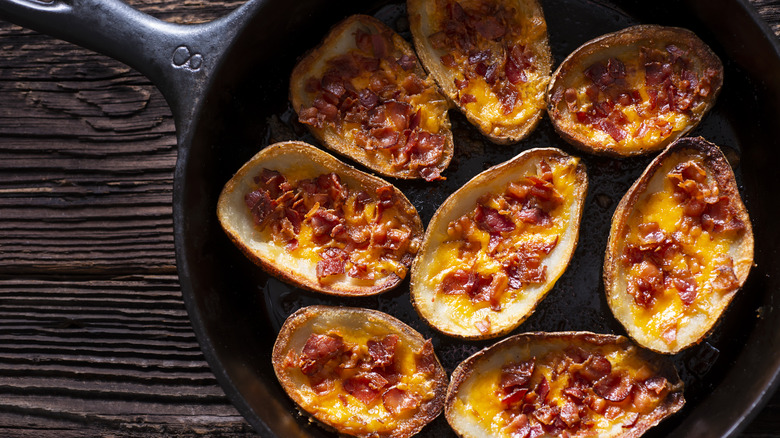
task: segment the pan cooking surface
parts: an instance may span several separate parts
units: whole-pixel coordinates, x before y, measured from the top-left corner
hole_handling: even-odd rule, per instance
[[[213,216],[205,220],[202,246],[209,250],[199,258],[210,284],[197,298],[213,347],[235,386],[251,410],[243,413],[257,426],[257,421],[295,430],[299,427],[312,436],[330,436],[298,413],[275,379],[269,360],[273,341],[286,317],[301,307],[314,304],[338,305],[373,308],[394,315],[420,332],[425,338],[432,338],[436,352],[449,374],[461,360],[498,340],[464,341],[439,334],[418,317],[410,302],[408,277],[393,291],[374,297],[344,299],[303,291],[264,274],[240,254],[225,237]],[[276,20],[273,29],[261,29],[274,37],[244,37],[228,57],[216,87],[222,91],[210,93],[216,102],[204,112],[200,132],[211,132],[197,141],[208,143],[192,159],[200,163],[206,187],[201,202],[212,216],[220,189],[233,173],[263,146],[282,140],[299,140],[321,146],[298,121],[287,100],[288,77],[297,59],[324,37],[329,27],[354,12],[371,13],[411,41],[404,4],[391,4],[372,9],[348,5],[338,11],[318,9],[302,1],[292,20]],[[581,158],[587,167],[589,186],[578,245],[568,269],[531,316],[514,333],[529,331],[587,330],[602,333],[626,334],[607,306],[601,277],[603,260],[612,214],[622,196],[654,156],[620,159],[590,156],[568,145],[554,131],[546,116],[529,138],[509,146],[491,144],[454,109],[450,112],[455,142],[455,154],[443,181],[430,182],[387,179],[413,201],[425,225],[446,197],[478,173],[533,147],[556,147]],[[700,136],[720,146],[733,165],[749,212],[753,206],[743,183],[740,162],[743,148],[750,144],[753,120],[760,119],[757,88],[698,22],[687,17],[655,16],[653,10],[639,15],[606,2],[568,1],[542,1],[555,67],[573,50],[593,37],[640,23],[679,25],[691,29],[707,42],[725,63],[725,83],[715,106],[691,136]],[[648,432],[648,436],[667,436],[725,377],[755,326],[762,298],[755,281],[756,269],[710,336],[702,343],[672,357],[686,386],[686,408]],[[454,436],[442,415],[422,431],[422,436]],[[279,50],[278,45],[291,48],[286,53]],[[757,226],[757,243],[762,239]]]

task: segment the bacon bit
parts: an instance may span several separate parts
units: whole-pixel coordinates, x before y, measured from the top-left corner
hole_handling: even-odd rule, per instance
[[[343,339],[337,335],[320,335],[312,334],[307,340],[303,347],[300,360],[301,364],[300,367],[303,374],[309,376],[313,375],[320,371],[327,362],[341,354],[344,348]]]
[[[448,273],[443,279],[439,287],[439,292],[448,295],[455,295],[466,294],[470,295],[477,281],[477,276],[474,272],[458,269],[458,270]]]
[[[612,373],[599,379],[593,387],[594,392],[601,397],[609,401],[616,402],[620,402],[626,399],[631,393],[633,388],[633,384],[630,378],[623,374]]]
[[[471,94],[467,93],[461,95],[459,100],[460,100],[461,105],[467,105],[465,104],[476,102],[477,100],[475,96]]]
[[[517,89],[513,86],[507,85],[502,85],[496,92],[498,96],[500,102],[502,106],[502,111],[504,115],[511,114],[515,107],[519,96]]]
[[[719,255],[715,262],[717,266],[715,269],[716,273],[715,277],[712,281],[713,288],[720,293],[729,292],[735,289],[739,286],[739,283],[733,268],[733,261],[730,256],[723,255]]]
[[[677,272],[672,277],[672,282],[681,300],[686,306],[690,306],[695,300],[697,293],[697,285],[696,281],[690,273],[691,272]]]
[[[567,88],[564,92],[564,99],[567,105],[569,111],[575,111],[578,98],[577,91],[573,88]]]
[[[523,413],[514,416],[506,427],[509,432],[512,438],[527,438],[530,436],[531,430],[530,424],[527,416]]]
[[[328,247],[319,254],[324,258],[317,263],[316,270],[317,278],[321,280],[326,277],[345,273],[345,264],[349,257],[346,252],[341,249],[333,247]]]
[[[559,409],[557,406],[543,405],[533,411],[533,416],[541,423],[545,425],[551,425],[557,416]]]
[[[440,59],[441,63],[447,67],[452,68],[453,68],[457,67],[457,63],[455,59],[452,55],[448,53],[440,57]],[[431,40],[432,44],[434,42],[434,38],[432,36]],[[433,47],[436,47],[435,43]]]
[[[568,428],[574,428],[580,421],[579,409],[576,403],[569,402],[565,402],[560,412],[559,418],[565,423]]]
[[[611,372],[612,368],[610,361],[605,357],[598,353],[594,353],[587,358],[579,371],[575,371],[575,375],[589,383],[595,382],[606,376]]]
[[[421,349],[417,354],[415,360],[416,370],[418,373],[429,374],[433,374],[436,369],[437,361],[431,339],[426,339]]]
[[[371,340],[367,341],[367,346],[370,357],[371,356],[373,368],[383,368],[392,366],[395,362],[396,347],[399,341],[399,335],[391,334],[384,337],[381,341]]]
[[[529,383],[535,368],[535,358],[532,358],[526,361],[509,363],[502,366],[499,386],[506,394],[518,388],[525,387]]]
[[[490,324],[490,320],[487,316],[485,319],[475,322],[475,327],[483,334],[487,334],[490,332],[491,322]]]
[[[656,376],[649,378],[643,382],[644,387],[655,394],[659,395],[665,390],[667,382],[666,378],[662,376]]]
[[[515,229],[515,225],[511,219],[499,213],[498,210],[478,204],[474,214],[474,219],[480,229],[486,230],[489,234],[498,234],[506,232],[510,232]]]
[[[251,192],[246,195],[244,200],[246,205],[249,209],[254,221],[255,225],[261,226],[266,217],[267,218],[273,209],[272,201],[267,190],[260,189]]]
[[[374,372],[365,372],[344,380],[342,385],[345,391],[366,405],[371,403],[381,394],[380,390],[389,384],[388,380],[378,373]]]
[[[383,404],[386,410],[392,414],[397,416],[407,411],[416,409],[421,405],[422,399],[420,395],[394,387],[385,392],[382,396]]]
[[[635,426],[637,422],[639,417],[639,413],[635,412],[632,412],[627,414],[627,416],[626,420],[622,426],[622,428],[631,428]]]
[[[327,376],[322,376],[314,375],[309,377],[309,383],[311,387],[318,395],[322,395],[330,392],[335,389],[335,379],[331,377]]]
[[[549,383],[544,375],[542,375],[541,380],[537,385],[534,391],[538,396],[542,403],[546,402],[546,399],[550,389]]]
[[[670,344],[676,341],[677,337],[677,327],[678,326],[674,325],[669,327],[662,332],[661,337],[669,344]]]

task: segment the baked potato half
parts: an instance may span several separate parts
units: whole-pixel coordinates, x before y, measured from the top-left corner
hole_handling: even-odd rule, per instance
[[[568,142],[588,152],[616,156],[631,156],[661,150],[693,129],[713,106],[723,82],[723,67],[720,60],[707,45],[688,29],[654,25],[639,25],[598,37],[585,43],[566,58],[551,77],[548,93],[548,114],[557,132]]]
[[[332,295],[357,296],[377,294],[395,287],[405,276],[420,246],[423,233],[422,223],[416,209],[399,190],[384,180],[357,170],[315,147],[302,142],[291,141],[270,145],[251,158],[225,185],[218,200],[217,213],[220,223],[230,239],[248,258],[271,274],[298,287]]]
[[[275,373],[285,391],[300,408],[320,424],[341,434],[359,437],[381,438],[385,437],[402,438],[413,436],[442,412],[447,383],[447,376],[435,354],[430,340],[426,340],[415,330],[390,315],[374,310],[344,307],[310,306],[296,311],[283,324],[273,349],[272,360]]]
[[[671,363],[664,358],[638,348],[621,336],[580,332],[538,333],[517,334],[484,349],[465,360],[453,372],[447,392],[445,414],[448,422],[461,438],[558,436],[581,437],[638,437],[665,418],[679,410],[684,404],[683,385]]]
[[[700,138],[684,138],[676,141],[654,159],[621,200],[613,216],[605,259],[603,275],[607,300],[612,311],[633,339],[642,346],[661,353],[676,353],[701,341],[713,327],[746,279],[753,263],[754,239],[750,219],[740,196],[731,167],[717,146]]]
[[[517,142],[526,137],[540,121],[545,107],[545,94],[552,66],[552,59],[547,36],[547,28],[542,9],[537,0],[407,0],[407,7],[414,43],[423,66],[436,81],[449,99],[481,133],[495,143],[505,144]]]
[[[449,104],[423,70],[411,45],[379,20],[366,15],[353,15],[334,27],[320,45],[311,51],[295,66],[290,79],[290,99],[299,118],[325,146],[383,175],[397,178],[435,180],[448,165],[453,153],[453,142],[448,112]]]
[[[411,299],[417,311],[431,326],[448,335],[471,339],[491,338],[507,333],[523,322],[566,269],[576,246],[587,186],[585,166],[578,159],[553,148],[540,148],[526,151],[506,162],[482,172],[452,194],[439,208],[428,225],[420,252],[413,265],[411,279]]]

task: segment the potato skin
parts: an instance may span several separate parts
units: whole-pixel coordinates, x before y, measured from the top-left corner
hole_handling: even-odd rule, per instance
[[[613,313],[636,342],[646,348],[663,354],[673,354],[697,344],[707,337],[734,297],[745,282],[753,264],[754,238],[751,222],[747,210],[740,197],[733,171],[720,149],[715,145],[700,137],[682,138],[676,141],[654,159],[621,200],[614,212],[604,262],[603,279],[608,303]],[[728,197],[733,206],[737,217],[745,226],[744,234],[728,252],[734,259],[736,279],[739,286],[722,298],[715,309],[710,312],[710,319],[705,326],[699,328],[700,336],[690,342],[671,348],[646,334],[642,327],[636,326],[621,316],[626,310],[621,310],[633,305],[631,296],[620,285],[625,275],[621,258],[621,250],[629,231],[628,221],[641,198],[647,191],[655,175],[666,162],[676,157],[683,157],[677,163],[695,155],[703,156],[705,164],[709,169],[722,195]]]
[[[638,25],[615,32],[603,35],[586,42],[569,55],[559,66],[552,76],[547,93],[547,111],[555,129],[561,137],[574,146],[586,152],[614,157],[642,155],[663,149],[677,139],[682,137],[695,128],[706,114],[714,105],[723,82],[724,73],[721,61],[709,47],[691,31],[682,28],[653,25]],[[711,84],[711,90],[704,100],[704,105],[696,111],[683,129],[675,131],[654,143],[638,148],[627,148],[620,145],[608,144],[590,135],[586,135],[576,130],[579,123],[569,120],[570,114],[564,101],[563,94],[567,87],[574,79],[583,75],[583,71],[591,64],[598,61],[604,61],[611,56],[639,57],[639,47],[645,44],[652,46],[663,43],[680,45],[688,49],[697,76],[708,70],[716,72]]]
[[[408,219],[413,231],[410,238],[416,247],[421,242],[423,231],[422,222],[415,208],[402,192],[382,179],[358,170],[313,146],[303,142],[291,141],[273,144],[260,151],[239,169],[237,173],[227,182],[220,195],[217,207],[217,214],[224,231],[230,239],[244,254],[247,258],[270,274],[300,288],[336,296],[365,296],[378,294],[396,287],[403,278],[393,274],[388,276],[372,285],[354,284],[347,282],[320,282],[314,274],[307,269],[294,269],[277,261],[274,255],[257,248],[258,240],[253,231],[254,227],[248,211],[243,202],[244,191],[251,183],[251,179],[266,165],[273,164],[281,170],[294,170],[309,169],[316,173],[336,172],[351,189],[360,188],[369,193],[375,193],[378,187],[391,186],[396,200],[396,207],[402,215]]]
[[[440,126],[439,131],[434,133],[443,135],[445,139],[442,156],[435,167],[440,172],[447,168],[453,156],[454,145],[448,113],[449,105],[439,91],[432,79],[428,78],[411,45],[391,29],[374,17],[365,15],[353,15],[334,26],[320,44],[311,50],[300,60],[291,73],[289,97],[294,110],[300,114],[302,109],[311,105],[312,96],[306,91],[307,77],[320,77],[324,72],[323,62],[332,57],[346,52],[355,46],[353,35],[357,29],[368,29],[376,33],[391,33],[393,49],[397,50],[414,60],[414,73],[424,80],[427,89],[432,89],[441,100],[432,116]],[[405,179],[413,179],[422,177],[417,171],[406,168],[395,168],[380,155],[372,153],[357,145],[329,127],[320,128],[306,125],[313,135],[332,151],[352,159],[383,176]]]
[[[532,332],[522,333],[508,337],[479,351],[460,363],[452,373],[445,403],[445,417],[460,438],[476,438],[485,434],[459,429],[466,424],[464,420],[460,419],[454,409],[455,402],[461,386],[476,372],[482,373],[486,371],[483,365],[500,356],[511,357],[512,362],[531,359],[534,355],[529,352],[536,349],[562,350],[567,347],[578,346],[586,351],[595,350],[600,347],[613,345],[622,350],[632,350],[637,357],[656,368],[657,375],[662,376],[668,380],[670,390],[662,404],[639,421],[637,425],[612,438],[637,438],[664,419],[680,410],[685,402],[683,394],[684,385],[672,363],[665,358],[635,347],[626,337],[612,334],[600,334],[584,331],[568,331],[564,332]],[[479,428],[473,424],[469,427]]]
[[[435,0],[407,0],[407,7],[410,23],[410,28],[418,55],[424,67],[435,80],[454,107],[458,108],[475,127],[492,142],[498,144],[510,144],[518,142],[529,135],[541,120],[544,109],[544,92],[540,92],[539,96],[521,104],[539,106],[531,115],[516,123],[491,121],[476,111],[469,110],[458,100],[459,92],[454,83],[455,76],[442,64],[436,51],[431,44],[429,32],[432,26],[430,12],[437,11],[434,4]],[[521,42],[524,46],[533,51],[536,57],[534,64],[535,71],[540,74],[546,88],[552,68],[552,57],[548,42],[546,22],[541,6],[536,0],[512,0],[510,1],[496,1],[496,3],[507,3],[526,14],[522,27],[533,27],[538,36],[530,40]]]
[[[578,239],[580,222],[588,187],[587,175],[585,166],[581,161],[577,162],[574,171],[574,198],[570,211],[569,226],[564,230],[555,252],[550,254],[550,263],[548,267],[548,279],[539,290],[531,294],[523,314],[513,314],[505,316],[501,324],[491,324],[491,332],[484,334],[476,331],[466,332],[445,321],[439,321],[429,306],[436,293],[435,285],[427,284],[425,277],[428,268],[442,239],[442,235],[446,237],[447,224],[474,207],[478,197],[484,194],[503,191],[507,182],[517,179],[525,167],[533,165],[542,159],[557,160],[572,160],[576,158],[571,156],[556,148],[537,148],[525,151],[510,160],[492,167],[476,176],[448,197],[437,210],[427,227],[420,251],[412,266],[410,293],[412,302],[418,314],[435,329],[450,336],[472,340],[488,339],[504,335],[517,327],[531,315],[538,304],[546,295],[566,269],[576,247]]]
[[[435,369],[432,379],[434,383],[434,396],[421,405],[418,412],[402,421],[394,430],[382,433],[367,431],[360,433],[349,433],[337,424],[325,423],[304,409],[294,381],[285,370],[285,360],[288,353],[294,349],[295,338],[302,339],[307,337],[307,332],[316,325],[339,330],[347,330],[358,327],[377,326],[399,335],[404,342],[419,348],[425,341],[422,335],[401,321],[385,313],[371,309],[315,305],[299,309],[287,318],[280,331],[273,347],[272,362],[276,376],[285,391],[301,410],[309,415],[311,419],[326,429],[362,438],[406,438],[418,433],[423,427],[435,419],[443,410],[447,381],[447,375],[436,356]]]

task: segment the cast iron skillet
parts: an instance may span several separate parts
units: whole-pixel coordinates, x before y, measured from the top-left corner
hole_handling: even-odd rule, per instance
[[[447,371],[488,342],[463,342],[439,335],[418,318],[409,302],[407,279],[398,289],[378,297],[340,300],[302,291],[268,277],[241,256],[222,233],[215,215],[216,198],[224,183],[255,152],[272,142],[294,138],[317,143],[296,120],[287,100],[288,76],[298,57],[319,42],[331,25],[355,12],[374,14],[409,38],[404,4],[350,0],[338,2],[307,0],[251,0],[226,17],[208,24],[187,26],[164,23],[135,10],[117,0],[0,0],[0,14],[7,20],[115,57],[149,77],[168,99],[176,121],[179,146],[174,185],[175,246],[183,297],[203,352],[229,398],[262,436],[330,436],[298,415],[274,377],[269,358],[274,338],[285,317],[301,306],[316,303],[370,307],[392,313],[431,338]],[[780,245],[779,208],[775,199],[780,191],[780,151],[773,140],[780,123],[780,44],[744,0],[710,7],[708,0],[611,3],[607,1],[542,0],[556,64],[587,39],[637,23],[653,23],[689,27],[713,47],[726,66],[725,84],[716,106],[693,135],[700,135],[721,146],[735,167],[756,235],[756,268],[719,325],[705,342],[673,357],[687,386],[685,409],[649,432],[649,436],[711,437],[736,435],[777,386],[780,363],[780,311],[773,302],[780,297],[780,262],[773,256]],[[457,152],[443,183],[393,181],[416,205],[425,224],[445,197],[482,169],[505,160],[530,147],[555,146],[583,157],[591,179],[579,244],[570,267],[538,309],[517,331],[587,330],[625,334],[606,306],[600,272],[611,216],[618,200],[652,157],[619,160],[586,156],[566,145],[545,120],[526,141],[505,147],[489,144],[458,114],[452,113]],[[442,416],[421,432],[426,436],[453,436]]]

